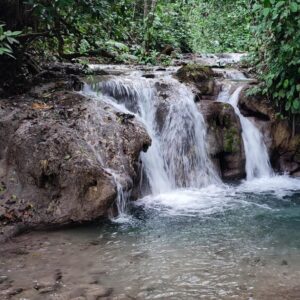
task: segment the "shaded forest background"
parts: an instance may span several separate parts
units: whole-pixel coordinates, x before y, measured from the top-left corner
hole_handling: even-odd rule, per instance
[[[269,0],[94,0],[0,0],[0,66],[3,77],[3,70],[9,70],[16,79],[25,69],[21,67],[26,62],[32,69],[26,72],[39,72],[39,61],[56,61],[77,59],[78,62],[85,63],[84,57],[98,57],[100,61],[104,58],[117,63],[170,64],[173,57],[179,57],[183,53],[250,52],[251,62],[261,83],[257,91],[268,97],[277,108],[280,116],[292,118],[300,112],[300,0],[287,0],[283,1]]]

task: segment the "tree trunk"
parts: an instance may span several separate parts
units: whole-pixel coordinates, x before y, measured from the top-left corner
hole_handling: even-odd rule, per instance
[[[144,23],[148,15],[148,0],[144,0]]]

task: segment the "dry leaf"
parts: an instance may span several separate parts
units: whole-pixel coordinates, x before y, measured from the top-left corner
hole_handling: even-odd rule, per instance
[[[33,103],[32,105],[32,109],[39,110],[50,109],[54,107],[45,103]]]

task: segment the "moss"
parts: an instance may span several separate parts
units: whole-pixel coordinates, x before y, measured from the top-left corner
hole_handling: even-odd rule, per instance
[[[233,127],[224,130],[224,141],[223,139],[224,151],[226,152],[233,153],[238,152],[240,144],[240,139],[239,134],[237,129]]]
[[[213,76],[213,72],[211,68],[209,67],[197,64],[187,64],[178,70],[176,74],[179,79],[185,82],[192,82],[196,83],[200,81],[210,80]]]

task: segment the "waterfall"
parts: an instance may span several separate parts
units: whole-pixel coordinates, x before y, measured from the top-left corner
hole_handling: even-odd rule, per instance
[[[169,91],[168,98],[170,105],[168,113],[161,134],[161,147],[168,175],[172,183],[172,188],[183,188],[187,187],[198,188],[205,187],[211,184],[220,183],[220,180],[208,155],[206,140],[206,125],[201,113],[197,108],[194,101],[194,96],[190,89],[173,78],[168,78],[166,81]]]
[[[174,190],[180,188],[199,188],[221,182],[207,153],[206,138],[206,126],[202,115],[199,111],[194,101],[194,96],[190,89],[186,86],[170,76],[166,76],[158,81],[144,78],[135,74],[127,76],[112,76],[94,86],[85,89],[85,93],[97,95],[97,91],[101,92],[97,97],[124,111],[135,114],[136,118],[142,122],[147,130],[152,140],[152,145],[146,153],[141,153],[141,157],[144,173],[151,190],[151,194],[156,195]],[[158,109],[162,102],[157,83],[164,86],[166,90],[163,124],[159,124],[157,117]]]
[[[135,113],[138,118],[144,125],[152,141],[151,147],[148,149],[147,153],[141,153],[141,159],[143,163],[143,170],[147,177],[152,193],[157,194],[169,191],[172,189],[172,185],[166,170],[164,158],[161,151],[161,144],[160,137],[157,131],[156,120],[156,112],[155,91],[150,81],[144,78],[139,77],[137,78],[114,78],[104,82],[99,85],[99,88],[103,93],[112,97],[112,101],[116,101],[123,104],[128,111]]]
[[[219,94],[218,101],[219,101],[231,104],[240,120],[242,129],[242,136],[244,144],[245,149],[246,161],[246,168],[247,180],[251,180],[255,178],[270,177],[274,174],[270,164],[267,148],[263,140],[263,137],[258,128],[247,118],[242,115],[239,109],[238,104],[239,97],[244,85],[242,84],[237,87],[231,95],[230,91],[233,85],[229,84],[224,87],[222,92]],[[239,75],[239,81],[243,77]]]

